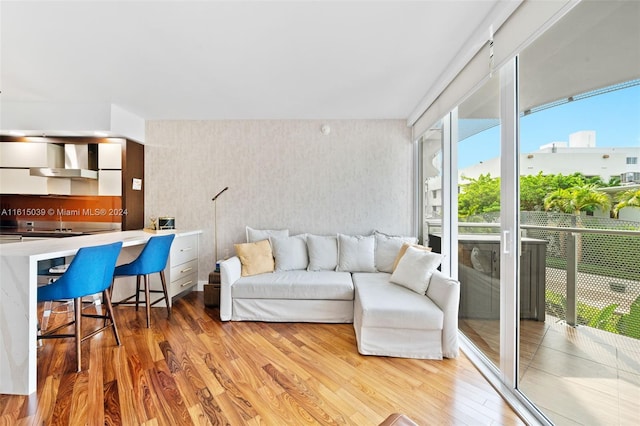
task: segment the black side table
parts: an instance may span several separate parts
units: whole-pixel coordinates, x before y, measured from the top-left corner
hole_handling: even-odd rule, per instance
[[[204,285],[204,305],[210,307],[219,307],[220,303],[220,271],[214,271],[209,273],[209,283]]]

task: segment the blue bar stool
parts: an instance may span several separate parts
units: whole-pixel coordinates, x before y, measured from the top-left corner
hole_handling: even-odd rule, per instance
[[[140,301],[139,296],[140,292],[145,292],[145,297],[147,328],[150,328],[150,311],[152,306],[164,300],[167,308],[168,316],[171,316],[171,306],[168,294],[164,270],[166,266],[171,246],[175,236],[174,234],[150,237],[139,256],[130,263],[115,267],[114,278],[125,276],[136,276],[136,293],[118,302],[113,303],[113,305],[131,305],[135,304],[137,312]],[[159,273],[161,278],[162,290],[150,290],[149,275],[153,273]],[[163,296],[152,302],[150,293],[163,293]],[[142,276],[144,279],[144,290],[140,288]],[[135,302],[129,301],[135,297]]]
[[[73,259],[65,273],[52,283],[38,288],[37,293],[37,302],[43,302],[64,299],[74,299],[74,320],[38,335],[38,339],[61,338],[76,338],[77,371],[81,372],[81,342],[112,326],[117,345],[121,345],[113,313],[110,294],[107,290],[112,284],[115,265],[122,246],[122,241],[111,244],[80,248]],[[102,292],[107,310],[106,315],[88,314],[82,313],[82,297]],[[82,317],[98,318],[104,320],[103,326],[82,337]],[[75,334],[56,334],[56,332],[71,325],[75,324]]]

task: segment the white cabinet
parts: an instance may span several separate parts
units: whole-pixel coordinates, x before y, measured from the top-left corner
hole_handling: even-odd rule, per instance
[[[118,143],[100,143],[98,146],[98,195],[103,196],[122,196],[122,146]]]
[[[198,285],[199,235],[202,231],[191,231],[183,234],[177,233],[171,247],[170,254],[165,270],[164,270],[168,293],[171,300],[180,293],[191,290]],[[120,277],[116,280],[113,290],[113,301],[119,301],[135,293],[135,277]],[[118,260],[119,265],[133,261],[139,254],[144,245],[140,245],[132,248],[123,249]],[[162,290],[160,277],[158,273],[150,274],[150,286],[152,290]],[[151,297],[152,301],[162,297],[158,294],[152,293]],[[160,307],[165,306],[164,300],[153,306]],[[144,299],[144,295],[140,294],[141,299]]]
[[[98,175],[98,195],[105,196],[122,196],[122,172],[119,170],[99,170]]]
[[[122,169],[122,148],[121,144],[117,143],[99,143],[98,146],[98,168],[101,170],[108,169],[112,170],[116,170]]]
[[[69,193],[65,189],[60,187],[56,182],[51,185],[49,181],[54,179],[38,176],[30,176],[29,167],[64,167],[64,150],[61,145],[33,142],[1,142],[0,148],[0,194],[30,194],[39,195]],[[62,187],[67,187],[71,184],[67,183]]]
[[[2,142],[0,145],[0,167],[9,168],[49,167],[64,167],[64,150],[62,146],[54,144],[33,142]]]
[[[0,193],[5,194],[33,194],[44,195],[48,194],[48,179],[44,177],[30,176],[28,169],[0,169]]]
[[[168,267],[170,271],[169,276],[167,276],[169,294],[171,298],[184,291],[196,286],[198,282],[198,267],[199,247],[198,234],[176,237],[172,245]]]
[[[177,233],[171,247],[170,254],[165,271],[165,275],[168,293],[171,300],[180,293],[193,289],[198,283],[199,236],[199,231],[194,233],[182,234]],[[162,290],[159,273],[150,275],[151,288],[155,290]],[[165,306],[163,301],[154,306]]]

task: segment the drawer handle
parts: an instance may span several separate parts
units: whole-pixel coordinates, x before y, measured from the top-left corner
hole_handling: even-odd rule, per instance
[[[189,285],[193,283],[193,281],[191,280],[185,283],[181,284],[181,287],[184,287]]]
[[[189,268],[186,268],[180,271],[180,273],[182,273],[190,271],[194,268],[191,267],[187,267]]]
[[[192,250],[192,247],[186,247],[188,248],[184,248],[179,251],[183,252]]]

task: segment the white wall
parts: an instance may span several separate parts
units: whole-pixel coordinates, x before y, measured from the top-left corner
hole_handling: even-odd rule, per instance
[[[262,121],[148,121],[146,127],[145,160],[145,211],[147,224],[149,215],[175,216],[177,229],[204,229],[201,241],[200,281],[205,279],[214,266],[214,208],[211,198],[224,187],[230,187],[217,201],[218,252],[222,258],[227,250],[234,255],[233,243],[244,242],[246,225],[259,229],[288,228],[291,234],[306,232],[321,234],[345,233],[350,234],[369,233],[374,230],[405,235],[410,233],[413,214],[413,183],[411,131],[404,120],[316,121]],[[325,123],[331,126],[331,134],[323,135],[319,129]]]

